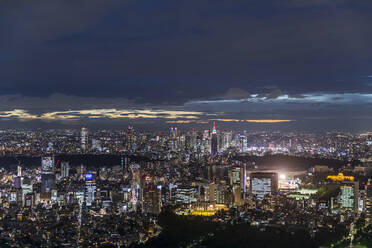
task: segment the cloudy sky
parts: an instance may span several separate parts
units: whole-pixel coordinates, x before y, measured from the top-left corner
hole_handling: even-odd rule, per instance
[[[84,124],[94,128],[119,128],[131,124],[146,129],[155,128],[162,129],[174,124],[186,128],[211,126],[211,120],[217,120],[219,127],[231,127],[243,129],[334,130],[366,131],[372,129],[372,2],[359,0],[271,0],[263,1],[241,0],[228,1],[160,0],[89,0],[39,1],[39,0],[0,1],[0,128],[23,127],[31,128],[78,127]]]

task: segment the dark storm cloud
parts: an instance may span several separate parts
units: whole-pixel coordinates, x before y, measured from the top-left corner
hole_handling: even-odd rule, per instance
[[[372,33],[370,29],[372,22],[372,2],[349,0],[330,1],[312,0],[254,1],[248,0],[226,1],[221,0],[215,1],[137,1],[133,0],[121,1],[80,0],[76,1],[21,1],[1,1],[0,6],[0,98],[2,110],[24,109],[30,114],[40,115],[54,111],[65,111],[69,109],[110,109],[141,108],[150,109],[159,108],[168,109],[170,105],[177,105],[180,109],[189,107],[188,102],[242,99],[246,102],[269,101],[265,107],[268,113],[271,109],[270,100],[314,98],[315,94],[372,93],[371,81],[372,65]],[[287,104],[274,115],[279,118],[285,117],[290,104]],[[229,109],[224,107],[224,114],[234,113],[235,105]],[[304,102],[299,102],[298,118],[302,107],[307,108]],[[341,104],[345,104],[343,96],[335,95]],[[217,107],[207,107],[207,111],[219,112]],[[347,96],[347,100],[359,101],[360,98]],[[310,112],[308,116],[317,117],[317,112]],[[253,104],[240,104],[246,107]]]
[[[240,99],[249,98],[251,97],[248,91],[238,88],[229,88],[226,92],[226,93],[221,96],[221,98],[226,99]]]

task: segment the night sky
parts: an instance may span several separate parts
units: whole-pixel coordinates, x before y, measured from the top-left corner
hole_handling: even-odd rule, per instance
[[[271,0],[261,1],[239,0],[221,1],[165,0],[68,0],[62,1],[16,0],[3,1],[0,6],[0,128],[55,128],[87,126],[93,128],[124,128],[130,123],[141,129],[160,129],[175,125],[184,128],[211,127],[211,120],[216,120],[219,128],[233,128],[251,130],[323,130],[372,131],[372,1],[358,0]]]

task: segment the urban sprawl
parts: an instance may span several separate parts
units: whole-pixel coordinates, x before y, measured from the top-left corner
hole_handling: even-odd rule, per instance
[[[210,130],[182,130],[173,126],[166,132],[139,132],[131,126],[122,131],[102,130],[93,130],[83,127],[79,130],[38,130],[34,131],[0,130],[0,237],[5,245],[16,247],[96,247],[107,245],[114,247],[132,247],[149,242],[162,234],[163,228],[158,222],[160,215],[166,212],[187,218],[201,218],[219,225],[234,225],[245,223],[261,231],[280,229],[290,233],[300,229],[313,239],[321,232],[333,232],[339,229],[340,235],[323,247],[330,247],[345,243],[363,243],[363,238],[372,239],[371,233],[366,231],[372,220],[372,133],[352,133],[260,132],[219,130],[214,123]],[[187,242],[188,247],[197,247],[210,237],[207,235]],[[113,164],[99,162],[109,157]],[[287,158],[292,161],[290,166],[285,162]]]

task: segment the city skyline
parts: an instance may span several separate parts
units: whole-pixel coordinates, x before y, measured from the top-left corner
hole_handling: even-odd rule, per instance
[[[129,125],[128,130],[93,130],[83,127],[79,130],[73,129],[35,130],[2,130],[0,142],[0,191],[1,219],[0,244],[5,247],[74,247],[97,246],[120,247],[182,247],[186,246],[221,247],[255,247],[300,247],[371,247],[372,209],[371,205],[372,193],[372,133],[356,134],[341,132],[239,132],[228,130],[221,130],[213,123],[212,129],[185,131],[173,126],[168,132],[142,132]]]
[[[0,247],[225,248],[299,248],[367,248],[372,246],[372,1],[354,0],[204,0],[59,0],[55,1],[29,0],[0,1]]]

